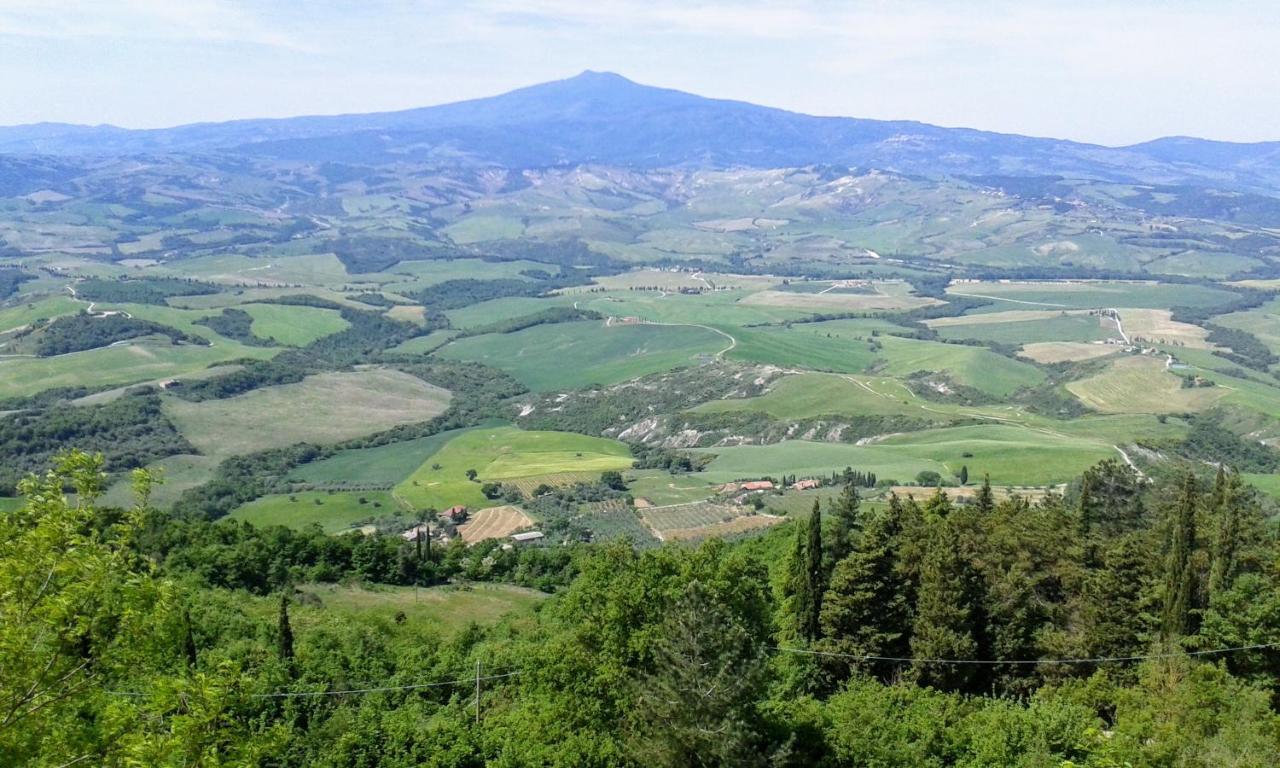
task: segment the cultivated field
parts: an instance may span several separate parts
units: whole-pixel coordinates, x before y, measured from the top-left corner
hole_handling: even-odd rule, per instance
[[[325,459],[301,465],[289,473],[289,481],[321,485],[362,484],[375,485],[391,485],[402,481],[449,441],[468,430],[460,429],[442,432],[434,435],[370,448],[345,450]]]
[[[1134,309],[1124,308],[1119,310],[1125,332],[1132,339],[1141,339],[1149,343],[1177,345],[1195,348],[1209,348],[1212,346],[1205,340],[1209,332],[1197,326],[1172,320],[1170,311],[1161,309]]]
[[[689,540],[740,533],[769,526],[781,522],[782,518],[768,515],[758,515],[745,508],[710,502],[701,502],[675,506],[640,509],[640,518],[659,540]]]
[[[381,369],[352,372],[325,373],[306,378],[301,382],[263,388],[230,398],[195,402],[166,397],[165,411],[191,443],[207,455],[222,456],[252,452],[302,442],[331,443],[384,430],[396,425],[427,420],[446,409],[450,393],[403,372]],[[264,428],[265,418],[269,418],[269,428]]]
[[[1049,364],[1064,362],[1075,362],[1098,358],[1121,351],[1120,347],[1113,345],[1076,342],[1038,342],[1024,345],[1018,355],[1038,363]]]
[[[509,427],[471,430],[449,441],[396,487],[396,493],[417,508],[435,507],[440,510],[457,503],[477,508],[487,503],[480,489],[484,481],[508,482],[519,479],[568,472],[592,472],[597,477],[605,470],[620,470],[629,467],[632,461],[628,448],[620,442],[570,433],[525,431]],[[469,468],[478,472],[477,481],[470,481],[465,474]]]
[[[742,299],[742,304],[801,309],[812,312],[835,311],[851,312],[907,310],[944,303],[936,298],[909,295],[894,295],[887,293],[841,293],[834,291],[823,293],[766,290],[754,293]]]
[[[1068,383],[1066,387],[1086,405],[1096,410],[1107,413],[1179,413],[1203,410],[1228,394],[1224,387],[1184,388],[1179,377],[1167,371],[1165,358],[1148,356],[1126,356],[1115,361],[1104,372],[1092,377]]]
[[[450,359],[478,361],[506,371],[535,391],[553,391],[595,384],[610,384],[708,359],[729,344],[724,337],[710,329],[688,326],[604,324],[595,320],[569,323],[540,325],[511,334],[491,334],[461,339],[442,348],[437,354]]]
[[[471,515],[467,522],[458,527],[459,534],[467,544],[472,544],[488,539],[507,537],[513,533],[533,526],[534,522],[525,512],[517,507],[507,505],[479,510]]]
[[[124,385],[178,377],[202,371],[213,364],[242,358],[267,359],[277,355],[279,349],[219,342],[212,346],[176,345],[145,338],[118,345],[42,358],[30,357],[0,358],[0,397],[19,397],[32,395],[50,388],[63,387]]]
[[[1212,306],[1230,301],[1234,295],[1214,287],[1189,284],[1163,284],[1150,281],[1028,281],[952,283],[946,292],[956,295],[976,296],[993,300],[993,306],[979,308],[979,312],[998,312],[1013,309],[1084,309],[1118,307],[1165,309],[1175,306]]]
[[[516,487],[526,498],[530,498],[534,495],[534,491],[542,485],[546,485],[555,488],[569,487],[579,483],[589,483],[599,480],[600,472],[561,472],[517,478],[505,481]]]

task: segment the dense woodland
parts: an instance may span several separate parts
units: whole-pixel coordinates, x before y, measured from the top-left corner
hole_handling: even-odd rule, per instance
[[[995,501],[986,489],[972,504],[956,505],[940,492],[923,504],[897,499],[878,512],[863,508],[854,485],[807,518],[743,543],[635,550],[624,544],[514,550],[455,547],[435,552],[396,537],[346,537],[162,519],[146,504],[152,480],[144,471],[134,477],[141,504],[130,512],[98,508],[102,460],[75,452],[58,458],[54,472],[25,481],[26,507],[0,519],[0,666],[15,673],[0,677],[0,761],[5,764],[288,765],[672,765],[1090,765],[1267,766],[1280,750],[1280,721],[1271,705],[1279,694],[1280,549],[1253,493],[1229,471],[1144,482],[1118,462],[1102,463],[1074,483],[1066,498]],[[444,638],[385,617],[331,615],[321,624],[295,628],[289,610],[307,597],[291,585],[314,580],[429,581],[446,577],[529,583],[556,594],[533,615]],[[274,595],[268,611],[239,594]]]

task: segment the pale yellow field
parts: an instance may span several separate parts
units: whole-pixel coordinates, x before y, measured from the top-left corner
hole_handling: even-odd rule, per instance
[[[741,300],[741,304],[817,310],[860,311],[887,310],[907,310],[944,303],[934,298],[906,295],[829,293],[806,293],[766,290],[748,296]]]
[[[466,543],[473,544],[486,539],[504,538],[520,530],[534,526],[534,522],[520,508],[507,505],[479,510],[472,515],[469,520],[458,528],[459,534]]]
[[[1130,339],[1162,344],[1179,344],[1191,348],[1207,349],[1213,347],[1205,340],[1209,332],[1197,326],[1172,320],[1169,310],[1151,309],[1118,309],[1125,332]]]
[[[1167,371],[1164,358],[1148,356],[1128,356],[1116,360],[1106,371],[1093,377],[1068,383],[1066,387],[1086,405],[1099,411],[1109,413],[1177,413],[1201,411],[1229,393],[1224,387],[1183,388],[1179,377]]]
[[[1011,310],[1006,311],[930,319],[924,322],[931,328],[967,325],[995,324],[1043,320],[1050,319],[1066,315],[1079,315],[1088,314],[1089,310]]]
[[[370,370],[317,374],[300,382],[262,388],[230,398],[195,402],[166,397],[164,409],[186,438],[205,455],[222,457],[289,445],[300,442],[332,443],[381,431],[400,424],[424,421],[446,410],[450,393],[400,371],[376,369]]]
[[[396,305],[388,309],[385,314],[388,318],[399,321],[419,324],[423,324],[425,320],[425,307],[418,305]]]
[[[1063,362],[1071,362],[1092,359],[1115,353],[1121,350],[1119,346],[1103,344],[1079,342],[1039,342],[1025,345],[1019,350],[1019,356],[1041,363],[1048,364]]]

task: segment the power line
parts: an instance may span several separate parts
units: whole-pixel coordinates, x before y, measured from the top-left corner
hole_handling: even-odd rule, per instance
[[[1213,649],[1127,656],[1004,660],[924,658],[865,655],[776,646],[770,648],[776,651],[806,655],[843,658],[862,661],[878,661],[904,663],[966,665],[1014,665],[1119,663],[1190,656],[1201,656],[1230,653],[1242,651],[1280,648],[1280,642]]]
[[[251,694],[248,698],[260,699],[275,698],[292,698],[326,696],[363,694],[367,693],[411,690],[467,684],[468,685],[477,684],[477,680],[484,681],[508,678],[521,674],[520,670],[502,674],[445,681],[394,686],[381,686],[339,690],[311,691],[282,691],[258,694]],[[134,697],[144,697],[150,694],[142,692],[111,691],[110,695]]]

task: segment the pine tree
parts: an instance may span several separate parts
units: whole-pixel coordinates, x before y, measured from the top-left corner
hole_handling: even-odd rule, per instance
[[[912,656],[918,659],[977,659],[982,649],[981,639],[985,631],[982,607],[983,595],[981,579],[974,566],[957,551],[954,533],[946,521],[931,513],[928,517],[929,530],[920,572],[920,578],[910,645]],[[984,674],[975,666],[918,661],[913,664],[912,671],[918,683],[948,690],[974,691],[979,686]]]
[[[901,521],[894,513],[886,512],[871,517],[854,551],[836,565],[821,607],[822,632],[832,650],[845,655],[904,656],[909,652],[910,612],[910,588],[901,570],[897,552]],[[860,666],[886,679],[896,671],[896,667],[882,662],[871,662]],[[848,677],[850,662],[838,660],[829,666],[837,680]]]
[[[1200,501],[1194,475],[1188,471],[1184,478],[1181,491],[1173,511],[1169,534],[1169,543],[1164,576],[1162,623],[1162,635],[1168,641],[1187,634],[1190,629],[1192,605],[1196,589],[1196,574],[1194,569],[1193,556],[1196,545],[1196,514]]]

